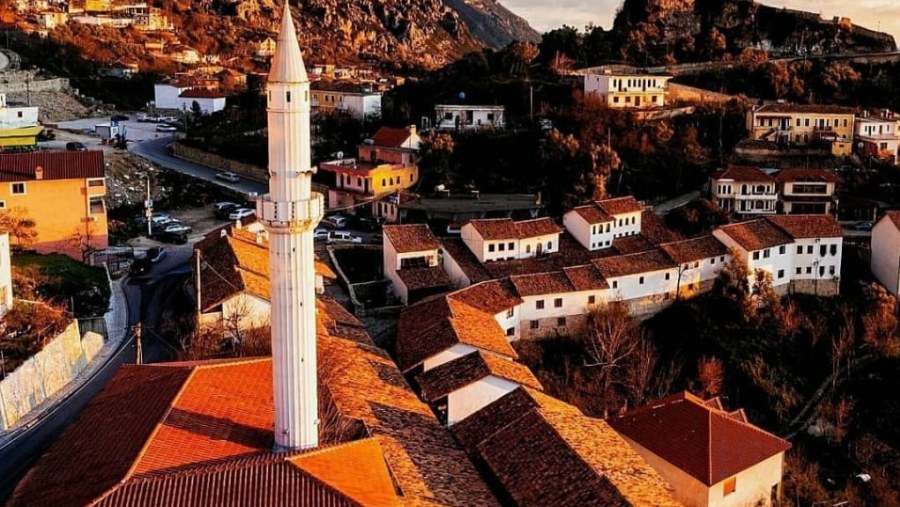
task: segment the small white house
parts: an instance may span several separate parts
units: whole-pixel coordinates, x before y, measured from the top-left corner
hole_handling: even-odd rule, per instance
[[[499,260],[522,259],[559,252],[559,237],[561,229],[548,218],[538,219],[516,222],[508,218],[499,219],[483,219],[471,220],[461,228],[461,237],[465,244],[481,263]]]
[[[8,106],[7,99],[5,93],[0,93],[0,129],[16,129],[38,125],[38,116],[39,108],[35,106]]]
[[[871,269],[876,278],[895,296],[900,296],[900,211],[889,211],[889,212],[876,223],[872,230],[871,247]]]
[[[193,110],[194,102],[198,105],[203,114],[211,114],[223,110],[226,105],[226,96],[222,93],[202,88],[193,88],[184,91],[178,95],[178,99],[181,103],[178,108],[189,112]]]
[[[566,229],[582,246],[592,251],[611,247],[614,239],[639,234],[641,230],[641,217],[644,207],[632,197],[628,197],[613,198],[594,202],[574,208],[564,215],[563,222]]]
[[[405,225],[385,225],[383,229],[383,275],[392,282],[392,290],[403,304],[408,304],[410,297],[408,283],[401,274],[401,270],[410,270],[432,268],[443,272],[439,266],[439,251],[440,243],[425,224],[407,224]]]
[[[4,316],[13,306],[13,291],[10,249],[9,233],[2,233],[0,236],[0,317]]]
[[[158,83],[154,84],[154,101],[156,108],[163,109],[181,109],[182,101],[179,97],[183,92],[191,88],[189,83],[181,81],[174,81],[170,83]]]
[[[477,105],[435,105],[435,128],[449,130],[463,130],[485,128],[503,128],[505,124],[504,106]]]

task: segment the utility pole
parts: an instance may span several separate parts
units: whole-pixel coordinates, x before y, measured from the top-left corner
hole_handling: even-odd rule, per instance
[[[134,324],[133,330],[135,335],[135,364],[139,365],[143,364],[142,349],[142,338],[141,323]]]
[[[148,239],[152,234],[152,209],[153,203],[151,198],[150,187],[150,176],[148,172],[147,177],[146,195],[145,206],[145,215],[147,222],[147,227]]]
[[[196,272],[196,295],[197,301],[196,305],[197,317],[196,333],[199,334],[202,311],[201,286],[201,252],[198,248],[196,251],[196,264],[195,268]]]
[[[530,115],[530,119],[533,123],[534,104],[533,99],[533,86],[530,82],[529,85],[529,101]]]

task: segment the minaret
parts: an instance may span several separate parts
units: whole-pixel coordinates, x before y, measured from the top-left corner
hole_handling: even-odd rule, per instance
[[[268,233],[271,293],[271,330],[275,420],[274,427],[276,450],[308,449],[318,446],[318,401],[316,339],[316,312],[313,231],[323,215],[323,198],[321,194],[311,192],[311,175],[316,171],[311,162],[309,83],[287,0],[267,84],[269,175],[269,193],[257,202],[257,215]]]

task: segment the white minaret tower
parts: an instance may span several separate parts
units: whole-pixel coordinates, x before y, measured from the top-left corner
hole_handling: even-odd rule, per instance
[[[257,215],[268,233],[271,293],[271,327],[276,449],[287,450],[312,448],[318,446],[318,397],[316,343],[316,311],[313,231],[323,215],[323,198],[321,194],[311,192],[311,175],[316,170],[311,163],[309,84],[289,7],[285,0],[285,8],[267,85],[269,171],[269,193],[257,202]]]

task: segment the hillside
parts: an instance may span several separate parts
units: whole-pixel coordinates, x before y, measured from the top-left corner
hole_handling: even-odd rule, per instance
[[[622,56],[635,61],[665,62],[667,55],[678,61],[702,61],[720,57],[726,54],[737,55],[747,46],[765,49],[774,54],[815,54],[857,52],[892,51],[897,48],[893,36],[854,25],[849,18],[822,19],[818,14],[794,10],[770,7],[748,0],[625,0],[615,20],[611,35],[621,49]]]
[[[541,37],[539,32],[534,29],[522,18],[516,15],[495,0],[444,0],[445,4],[456,11],[474,37],[487,46],[494,48],[501,48],[516,40],[524,41],[539,42]]]

